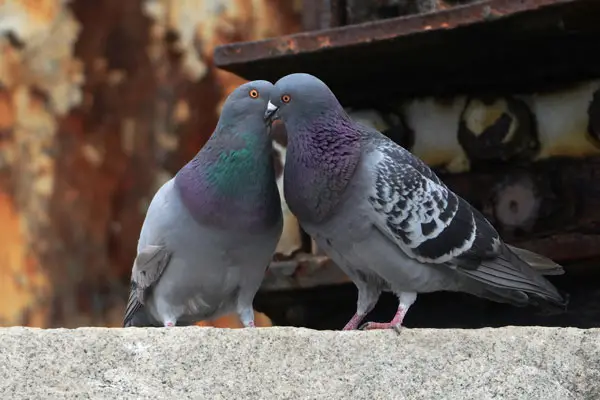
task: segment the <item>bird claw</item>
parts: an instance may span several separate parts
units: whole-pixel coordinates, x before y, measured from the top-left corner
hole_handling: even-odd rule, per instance
[[[402,324],[382,323],[370,322],[366,322],[357,329],[361,330],[365,330],[386,329],[392,329],[398,334],[400,334],[402,329]]]

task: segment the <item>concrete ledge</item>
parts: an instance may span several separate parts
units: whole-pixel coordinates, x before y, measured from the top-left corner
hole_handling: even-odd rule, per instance
[[[164,329],[123,329],[93,328],[45,330],[20,328],[0,329],[0,399],[62,399],[66,398],[121,399],[449,399],[600,399],[600,329],[586,330],[567,328],[516,328],[465,330],[405,329],[399,337],[392,331],[354,332],[324,332],[293,328],[268,328],[235,330],[193,327]]]

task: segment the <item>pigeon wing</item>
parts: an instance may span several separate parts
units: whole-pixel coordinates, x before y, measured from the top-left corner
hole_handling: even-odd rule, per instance
[[[483,283],[500,288],[521,291],[537,295],[563,305],[564,300],[552,285],[544,279],[516,253],[503,243],[498,233],[482,214],[463,199],[447,188],[427,166],[407,151],[389,140],[377,137],[375,154],[379,156],[374,169],[375,177],[369,200],[373,210],[373,223],[388,239],[392,241],[408,256],[424,264],[445,266]]]
[[[385,154],[377,166],[374,189],[368,199],[376,213],[375,224],[386,236],[392,240],[410,257],[426,264],[442,264],[451,263],[466,269],[476,269],[484,259],[490,259],[500,255],[501,242],[498,234],[488,221],[466,202],[443,185],[425,176],[410,164],[395,160]]]
[[[133,318],[136,313],[144,304],[150,289],[157,283],[164,271],[170,260],[171,254],[164,246],[149,245],[143,248],[138,254],[134,262],[132,272],[130,293],[124,319],[124,326]]]

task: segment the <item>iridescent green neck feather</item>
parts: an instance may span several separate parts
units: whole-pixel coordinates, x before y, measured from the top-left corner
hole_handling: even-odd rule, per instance
[[[279,194],[276,185],[271,141],[264,127],[258,132],[250,130],[239,134],[233,127],[218,126],[216,132],[197,155],[177,174],[176,183],[184,203],[195,219],[204,224],[226,227],[234,227],[251,231],[258,231],[269,228],[278,222],[281,211]]]

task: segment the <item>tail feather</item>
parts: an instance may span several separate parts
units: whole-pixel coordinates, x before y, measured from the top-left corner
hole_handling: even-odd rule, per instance
[[[522,306],[528,304],[543,306],[545,302],[564,309],[568,302],[559,292],[538,270],[531,267],[527,262],[516,254],[523,255],[536,254],[525,250],[521,252],[511,250],[515,247],[504,247],[502,253],[496,258],[484,261],[475,269],[460,269],[461,273],[489,286],[489,292],[494,294],[494,297],[505,297],[505,302]],[[544,260],[541,255],[536,257],[529,257],[535,260]],[[556,270],[555,267],[549,270]]]
[[[156,326],[152,319],[149,316],[145,308],[141,307],[131,314],[123,321],[123,328],[132,327],[149,327]]]
[[[123,328],[132,327],[144,327],[153,326],[153,325],[144,307],[137,298],[136,287],[135,283],[131,282],[130,290],[127,304],[126,309],[123,320]]]
[[[506,244],[506,245],[511,252],[534,269],[543,275],[561,275],[565,272],[562,266],[556,263],[548,258],[541,255],[525,249],[513,246]]]

